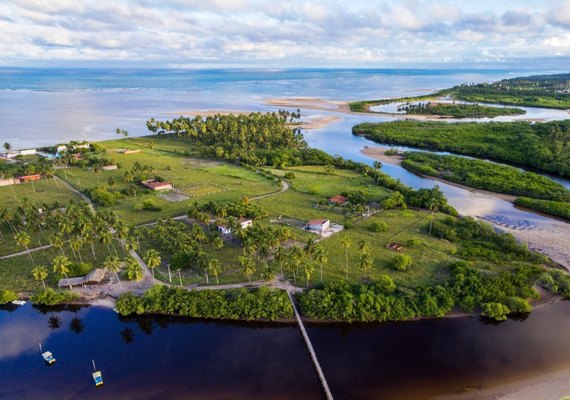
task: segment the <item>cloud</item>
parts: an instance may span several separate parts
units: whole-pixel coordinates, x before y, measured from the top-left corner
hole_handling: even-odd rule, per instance
[[[500,2],[489,0],[465,3],[451,0],[403,0],[397,3],[386,0],[371,2],[364,0],[293,0],[285,2],[270,2],[258,0],[117,0],[110,2],[91,0],[5,0],[0,3],[0,62],[11,64],[57,61],[100,60],[115,61],[128,60],[151,61],[165,64],[198,64],[202,61],[231,64],[250,63],[295,66],[312,66],[320,62],[329,64],[336,62],[372,65],[390,60],[409,63],[448,60],[475,61],[501,57],[546,57],[570,52],[566,39],[570,26],[570,1],[556,2],[532,2],[525,0],[514,2]]]

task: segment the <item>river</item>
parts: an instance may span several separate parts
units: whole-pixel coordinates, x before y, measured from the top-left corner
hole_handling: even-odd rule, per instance
[[[28,305],[14,310],[0,310],[0,398],[12,399],[169,398],[233,399],[317,399],[322,397],[317,378],[295,325],[209,322],[179,319],[142,317],[126,320],[107,309],[92,307],[45,314]],[[464,82],[493,80],[531,73],[506,71],[401,70],[185,71],[28,70],[0,68],[0,116],[3,122],[0,141],[11,143],[17,149],[77,139],[102,140],[116,137],[114,128],[128,129],[132,135],[146,134],[145,122],[149,117],[170,118],[185,110],[233,109],[275,110],[263,102],[268,98],[309,96],[341,100],[420,95]],[[541,376],[555,370],[570,370],[570,303],[563,302],[538,308],[525,321],[511,319],[498,325],[483,324],[478,318],[459,318],[365,325],[310,325],[308,331],[336,399],[434,399],[441,395],[456,395],[468,388],[483,389],[500,383]],[[518,209],[494,196],[476,193],[421,177],[387,163],[383,170],[414,188],[440,186],[459,213],[484,218],[518,235],[530,233],[547,238],[570,237],[569,224]],[[342,120],[325,128],[304,133],[309,145],[352,159],[372,163],[371,159],[359,153],[364,146],[374,144],[351,133],[352,126],[358,122],[394,120],[384,116],[361,116],[323,111],[302,110],[305,115],[337,114]],[[103,372],[106,386],[96,390],[91,380],[91,358]],[[55,354],[57,365],[45,367],[38,351],[38,341]],[[62,326],[52,330],[48,325],[49,317],[59,316]],[[568,248],[561,247],[561,255],[568,255]]]

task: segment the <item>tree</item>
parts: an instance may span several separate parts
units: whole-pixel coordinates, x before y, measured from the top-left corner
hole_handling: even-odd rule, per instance
[[[304,250],[305,252],[308,256],[313,256],[314,251],[317,243],[315,238],[311,237],[305,242]]]
[[[116,134],[119,135],[123,135],[126,140],[127,139],[129,135],[128,131],[119,129],[118,127],[116,130]]]
[[[125,260],[127,269],[127,275],[129,279],[129,280],[133,280],[139,282],[139,288],[143,288],[141,286],[140,280],[141,281],[143,277],[143,272],[141,267],[139,263],[135,258],[131,256],[127,256]]]
[[[412,264],[412,258],[409,256],[405,254],[398,254],[393,258],[392,262],[392,266],[394,270],[402,272],[407,271]]]
[[[248,280],[250,283],[252,275],[255,273],[255,266],[253,261],[251,258],[244,256],[239,256],[238,258],[238,262],[244,274]]]
[[[503,321],[507,319],[507,315],[511,312],[508,307],[500,303],[493,302],[489,302],[482,305],[482,310],[481,315],[497,321]]]
[[[51,243],[53,246],[61,251],[63,256],[65,256],[65,253],[63,249],[64,245],[64,243],[63,238],[61,233],[57,233],[52,237],[51,242]]]
[[[53,259],[52,264],[53,272],[59,275],[63,275],[67,280],[70,290],[72,290],[72,288],[71,284],[67,275],[69,271],[69,267],[71,263],[66,256],[58,256]]]
[[[10,143],[6,142],[3,145],[4,148],[8,154],[11,152],[12,147]]]
[[[306,281],[306,287],[308,288],[310,280],[312,277],[315,271],[314,266],[312,263],[306,263],[304,269]]]
[[[365,273],[371,268],[373,263],[373,259],[371,255],[367,252],[363,251],[360,257],[359,264],[360,267],[363,271]]]
[[[122,284],[120,281],[118,274],[121,268],[121,264],[120,259],[116,256],[110,255],[108,256],[107,256],[103,262],[103,268],[108,271],[114,274],[122,290]]]
[[[35,264],[34,260],[28,247],[31,242],[31,238],[29,234],[27,232],[23,231],[18,231],[14,236],[16,243],[20,246],[25,248],[33,264]]]
[[[46,267],[44,266],[36,266],[36,267],[32,269],[32,274],[35,280],[37,281],[41,281],[43,286],[44,291],[46,288],[45,283],[45,279],[47,279],[48,275],[48,271]]]
[[[348,258],[348,249],[351,247],[352,243],[349,238],[348,240],[346,237],[342,239],[341,244],[345,251],[346,269],[346,277],[348,278],[349,267]]]
[[[219,260],[213,258],[208,260],[208,269],[211,275],[215,277],[216,278],[216,282],[219,283],[219,275],[221,271],[220,264]]]
[[[77,253],[79,256],[80,262],[84,262],[82,260],[81,252],[80,251],[83,246],[83,239],[77,236],[72,236],[69,240],[69,245],[71,248],[75,258]]]
[[[328,258],[323,248],[320,245],[315,248],[313,256],[315,261],[319,264],[320,270],[320,277],[321,283],[323,280],[323,265],[327,263],[328,259]]]
[[[330,163],[327,163],[324,168],[324,172],[326,176],[331,175],[334,173],[334,165]]]
[[[144,259],[149,269],[151,270],[153,278],[154,280],[154,271],[161,263],[161,259],[160,254],[157,250],[153,249],[149,249],[145,254]]]

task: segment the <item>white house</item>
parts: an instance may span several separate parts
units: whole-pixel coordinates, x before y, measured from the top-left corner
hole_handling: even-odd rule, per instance
[[[229,226],[225,225],[218,225],[217,229],[221,234],[226,235],[231,233],[231,228]]]
[[[308,221],[305,227],[306,230],[317,231],[315,232],[324,233],[330,226],[330,221],[327,219],[318,219],[316,220],[312,220]]]
[[[246,229],[251,226],[252,226],[253,222],[252,219],[241,218],[240,217],[239,222],[241,229]],[[217,228],[219,232],[225,235],[226,234],[230,234],[231,232],[231,228],[227,225],[223,224],[219,224]]]

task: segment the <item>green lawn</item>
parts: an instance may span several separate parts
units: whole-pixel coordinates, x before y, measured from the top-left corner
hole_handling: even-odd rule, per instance
[[[39,181],[23,183],[23,184],[0,187],[0,208],[8,208],[12,209],[18,207],[26,197],[32,204],[44,202],[51,203],[56,202],[65,203],[71,199],[80,200],[79,196],[74,193],[61,183],[57,183],[55,179],[43,179]]]
[[[244,197],[252,197],[276,191],[279,187],[275,179],[269,179],[239,166],[222,162],[192,158],[195,151],[187,142],[169,139],[138,138],[134,139],[109,141],[97,143],[107,150],[108,158],[115,159],[119,166],[118,170],[95,173],[90,169],[70,168],[58,171],[59,175],[80,190],[84,190],[100,185],[106,185],[110,176],[116,181],[114,188],[120,190],[128,185],[121,180],[124,172],[131,169],[135,162],[155,168],[150,175],[157,175],[172,183],[176,189],[189,198],[182,201],[171,201],[161,198],[162,194],[149,191],[137,196],[120,200],[117,205],[109,207],[128,223],[132,225],[183,214],[187,211],[189,202],[196,201],[200,203],[215,200],[238,200]],[[136,210],[145,199],[152,199],[162,209],[156,212]],[[116,150],[125,148],[141,149],[141,153],[123,154]],[[152,150],[147,147],[149,142],[155,143]]]

